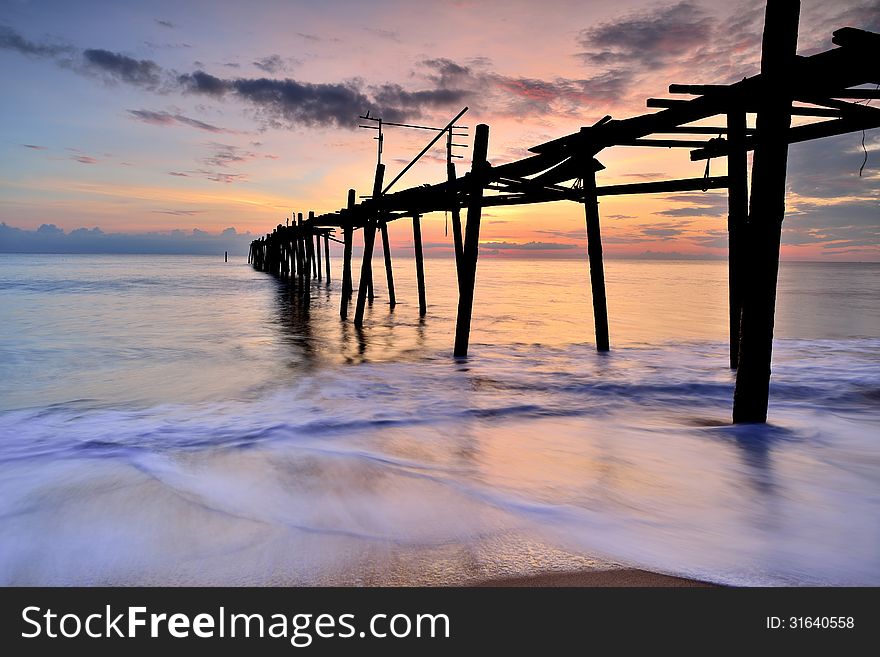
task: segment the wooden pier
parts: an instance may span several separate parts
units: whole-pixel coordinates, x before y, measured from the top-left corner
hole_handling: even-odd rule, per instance
[[[385,166],[378,163],[371,196],[358,204],[354,190],[349,190],[346,207],[330,213],[301,215],[251,244],[249,260],[256,269],[306,283],[301,288],[307,295],[313,279],[331,283],[329,241],[343,242],[340,315],[345,321],[356,290],[354,326],[363,329],[365,304],[373,295],[372,260],[377,230],[381,234],[390,307],[396,303],[387,225],[402,218],[412,220],[420,315],[427,313],[420,219],[430,212],[451,212],[459,294],[454,350],[455,358],[467,357],[474,303],[482,208],[569,200],[584,205],[596,345],[601,352],[610,347],[598,200],[599,196],[728,189],[730,365],[737,370],[733,407],[734,423],[765,422],[767,415],[779,252],[784,213],[788,144],[880,127],[880,110],[863,103],[880,97],[877,89],[852,87],[880,84],[880,35],[844,26],[833,33],[835,48],[807,57],[796,55],[800,3],[796,0],[770,0],[766,9],[760,73],[730,85],[671,84],[669,93],[691,95],[689,99],[648,99],[646,106],[664,108],[657,112],[618,120],[607,117],[579,131],[530,148],[531,157],[493,167],[489,161],[489,126],[478,124],[474,136],[471,170],[458,178],[450,158],[445,181],[392,192],[384,185]],[[727,176],[685,179],[601,186],[596,174],[605,168],[596,157],[607,149],[630,146],[689,149],[691,161],[727,157]],[[358,286],[353,288],[351,266],[353,234],[361,232],[364,246]],[[817,122],[792,126],[792,117],[819,117]],[[714,117],[721,126],[690,125]],[[445,129],[451,146],[454,124],[465,109]],[[747,153],[754,151],[749,190]],[[747,115],[755,114],[755,128],[748,128]],[[460,210],[466,209],[466,223],[462,228]]]

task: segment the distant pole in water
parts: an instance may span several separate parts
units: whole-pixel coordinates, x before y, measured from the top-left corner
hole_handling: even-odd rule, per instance
[[[228,262],[228,251],[225,251],[224,262]]]

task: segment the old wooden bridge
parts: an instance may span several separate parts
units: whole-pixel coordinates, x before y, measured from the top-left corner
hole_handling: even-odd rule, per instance
[[[251,244],[249,261],[259,270],[306,283],[322,276],[321,253],[323,241],[325,277],[330,278],[329,243],[336,228],[342,231],[344,246],[340,314],[345,321],[353,294],[357,290],[353,323],[362,329],[365,306],[373,291],[372,260],[377,229],[382,236],[389,301],[394,306],[395,296],[387,229],[388,222],[407,218],[412,220],[420,311],[424,316],[426,305],[420,219],[427,212],[450,212],[459,290],[454,356],[467,357],[478,259],[481,213],[483,207],[541,203],[564,200],[584,204],[597,350],[607,351],[610,347],[598,202],[598,196],[720,189],[728,189],[730,365],[737,370],[733,406],[733,422],[765,422],[767,415],[779,252],[784,213],[788,144],[880,127],[880,109],[868,106],[866,100],[880,98],[876,85],[880,86],[880,35],[846,26],[833,32],[833,49],[806,57],[795,54],[800,9],[798,0],[769,0],[765,15],[760,74],[729,85],[671,84],[668,92],[693,96],[685,99],[648,99],[647,106],[662,110],[617,121],[608,116],[577,132],[530,148],[531,157],[493,167],[487,160],[489,126],[476,126],[470,171],[458,178],[450,158],[445,182],[392,192],[384,184],[384,164],[377,164],[372,195],[358,204],[354,190],[348,191],[347,207],[331,213],[298,215],[290,226],[281,225]],[[605,167],[595,158],[604,150],[621,146],[674,147],[690,149],[690,160],[727,157],[727,176],[599,186],[595,174]],[[362,230],[364,251],[358,287],[353,286],[351,265],[353,232]],[[437,134],[446,134],[450,144],[460,114]],[[711,117],[719,117],[721,126],[690,125]],[[792,126],[792,117],[818,117],[815,122]],[[754,152],[749,190],[747,152]],[[746,127],[749,113],[756,114],[754,128]],[[466,224],[462,227],[460,209],[466,209]]]

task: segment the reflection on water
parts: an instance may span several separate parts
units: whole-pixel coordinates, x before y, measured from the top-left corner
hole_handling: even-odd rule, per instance
[[[879,446],[880,336],[876,266],[786,264],[782,271],[769,426],[729,426],[733,376],[726,366],[725,263],[607,262],[612,353],[597,355],[591,343],[591,315],[584,262],[481,262],[470,360],[451,359],[456,284],[451,261],[427,260],[428,318],[419,319],[412,261],[396,258],[398,305],[392,315],[379,287],[362,331],[338,319],[338,283],[313,282],[307,298],[295,287],[239,265],[204,258],[0,257],[0,400],[0,583],[348,584],[461,582],[495,576],[623,563],[732,583],[880,584]]]

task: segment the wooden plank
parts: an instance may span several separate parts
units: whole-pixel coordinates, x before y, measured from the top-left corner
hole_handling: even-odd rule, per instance
[[[387,222],[383,218],[379,224],[381,234],[386,275],[387,286],[389,298],[389,304],[392,309],[396,306],[396,299],[393,275],[392,262],[389,241]]]
[[[599,352],[609,351],[610,347],[603,259],[599,218],[597,186],[595,168],[587,161],[581,164],[585,218],[588,246],[588,253],[596,343],[596,347]]]

